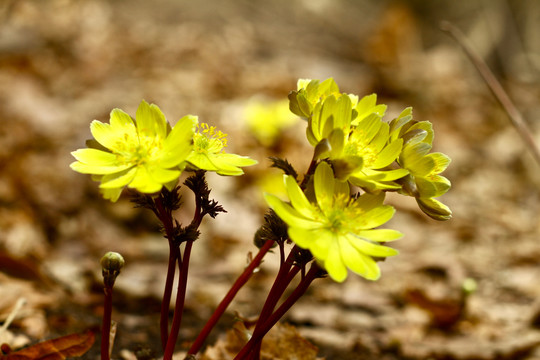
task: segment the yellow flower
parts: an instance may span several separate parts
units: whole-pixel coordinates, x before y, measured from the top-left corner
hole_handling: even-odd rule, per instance
[[[192,147],[193,127],[196,120],[194,116],[188,115],[179,120],[175,126],[171,128],[160,109],[154,104],[149,104],[143,100],[138,107],[136,114],[136,122],[126,113],[118,108],[111,111],[109,124],[95,120],[91,123],[90,128],[94,139],[87,142],[89,148],[77,150],[71,153],[77,160],[70,165],[73,170],[86,174],[92,174],[94,180],[101,182],[100,188],[104,197],[114,202],[118,199],[125,185],[144,193],[155,193],[160,191],[164,185],[171,189],[175,186],[183,168],[183,163],[191,151]]]
[[[216,128],[205,123],[196,124],[196,131],[193,138],[193,149],[187,159],[192,166],[200,170],[213,171],[220,175],[237,176],[244,173],[241,167],[249,166],[257,164],[257,161],[244,156],[226,153],[224,149],[227,145],[227,135],[221,132],[216,130]]]
[[[347,278],[347,268],[369,280],[377,280],[380,276],[380,270],[373,257],[386,257],[399,254],[397,250],[377,243],[395,240],[403,235],[397,231],[388,229],[373,229],[389,221],[395,211],[393,207],[383,204],[384,196],[383,191],[377,195],[366,193],[358,197],[351,197],[348,184],[335,179],[330,165],[322,161],[316,168],[313,182],[315,197],[314,202],[308,199],[292,176],[284,176],[290,204],[284,202],[274,195],[266,194],[265,198],[268,204],[287,225],[290,238],[300,247],[309,250],[334,281],[341,282]]]
[[[451,187],[450,181],[440,174],[447,168],[451,160],[447,155],[439,152],[430,153],[434,136],[431,122],[425,121],[417,121],[413,120],[411,108],[407,108],[395,119],[390,124],[392,139],[403,139],[403,149],[398,159],[399,166],[409,171],[409,175],[403,178],[401,193],[415,197],[421,210],[435,220],[447,220],[451,218],[452,213],[449,207],[434,198],[445,194]]]

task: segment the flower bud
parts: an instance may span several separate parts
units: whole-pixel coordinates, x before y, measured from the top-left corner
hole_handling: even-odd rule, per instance
[[[116,278],[119,274],[125,263],[124,259],[119,253],[115,252],[107,252],[102,258],[100,262],[102,267],[102,274],[104,279],[104,283],[106,287],[112,288],[114,284]]]
[[[107,252],[102,258],[100,262],[103,270],[105,271],[114,272],[120,272],[120,271],[123,267],[125,263],[124,259],[123,259],[122,255],[116,252]]]

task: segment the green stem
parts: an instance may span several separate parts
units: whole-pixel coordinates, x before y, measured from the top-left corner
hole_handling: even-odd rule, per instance
[[[241,275],[237,279],[229,291],[225,296],[203,328],[190,348],[187,355],[195,355],[201,348],[207,337],[238,292],[252,276],[255,269],[259,266],[262,259],[272,246],[274,244],[274,240],[268,239],[260,249],[256,256],[245,269]]]

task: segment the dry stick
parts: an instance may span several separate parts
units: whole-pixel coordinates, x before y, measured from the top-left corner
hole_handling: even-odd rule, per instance
[[[496,78],[487,65],[469,43],[464,34],[458,28],[448,21],[443,21],[440,25],[442,30],[449,33],[457,42],[462,48],[476,68],[492,92],[509,116],[512,124],[515,128],[528,148],[532,153],[537,163],[540,165],[540,151],[531,135],[531,131],[524,119],[511,100],[500,83]]]

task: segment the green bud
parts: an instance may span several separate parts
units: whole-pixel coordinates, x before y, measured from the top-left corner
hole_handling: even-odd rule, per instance
[[[106,287],[112,288],[116,279],[119,274],[125,263],[124,259],[119,253],[115,252],[107,252],[102,258],[100,262],[102,267],[102,274],[104,279],[104,283]]]
[[[116,252],[107,252],[102,258],[100,262],[102,267],[103,271],[116,272],[120,272],[120,271],[123,267],[125,263],[124,259],[121,254],[120,254]]]
[[[323,156],[332,150],[332,148],[327,138],[323,139],[316,145],[314,155],[314,159],[319,159],[323,158]]]
[[[462,289],[465,294],[469,295],[473,293],[477,290],[477,282],[472,278],[467,278],[463,281],[462,285]]]

